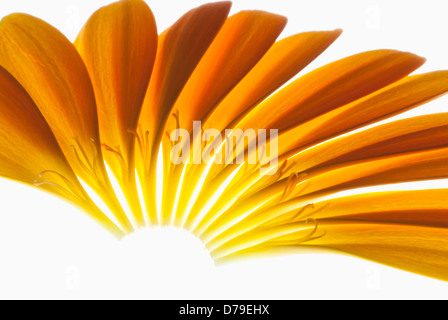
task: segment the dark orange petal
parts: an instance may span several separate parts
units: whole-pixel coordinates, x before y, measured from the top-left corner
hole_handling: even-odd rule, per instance
[[[291,172],[301,172],[309,170],[313,168],[378,157],[382,157],[404,153],[430,149],[442,147],[447,145],[448,129],[448,113],[426,115],[397,121],[378,126],[367,130],[334,139],[304,151],[291,158],[291,161],[296,160],[301,160],[291,167]]]
[[[304,148],[331,138],[336,136],[386,118],[391,117],[400,113],[419,106],[441,96],[448,91],[448,71],[438,71],[429,73],[407,77],[372,94],[355,101],[287,131],[279,137],[280,154],[290,151],[292,149]]]
[[[255,108],[238,126],[244,128],[270,128],[282,131],[335,109],[380,89],[404,77],[422,65],[425,60],[413,54],[390,50],[379,50],[358,54],[335,62],[320,68],[300,78],[293,83],[277,93]]]

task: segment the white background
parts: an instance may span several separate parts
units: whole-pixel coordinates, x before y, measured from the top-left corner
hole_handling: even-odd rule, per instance
[[[0,298],[119,298],[180,299],[277,299],[379,298],[448,298],[448,284],[353,258],[336,255],[301,255],[244,262],[216,268],[199,241],[186,233],[174,230],[158,230],[142,231],[121,242],[116,241],[81,212],[59,200],[33,189],[0,179]],[[447,1],[358,1],[315,0],[311,1],[250,1],[234,0],[233,12],[248,9],[259,9],[281,14],[289,17],[289,23],[282,37],[304,31],[344,28],[344,35],[306,70],[311,69],[340,58],[366,50],[388,48],[414,52],[429,59],[419,72],[448,69],[448,48],[446,35],[448,30]],[[86,1],[60,0],[16,0],[0,3],[0,17],[16,12],[26,12],[37,16],[52,24],[73,40],[87,18],[97,9],[111,1],[92,0]],[[154,0],[150,2],[161,32],[188,10],[207,1],[164,1]],[[411,114],[445,111],[448,106],[448,98],[445,97]],[[442,183],[430,182],[425,187],[440,187]]]

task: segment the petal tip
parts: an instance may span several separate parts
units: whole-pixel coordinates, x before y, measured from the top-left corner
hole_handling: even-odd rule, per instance
[[[334,34],[338,36],[339,36],[343,33],[343,29],[342,28],[338,28],[336,29],[335,29],[331,32]]]

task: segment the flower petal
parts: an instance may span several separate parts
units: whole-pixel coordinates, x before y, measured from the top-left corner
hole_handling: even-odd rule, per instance
[[[145,2],[138,0],[117,2],[102,8],[92,15],[76,40],[75,44],[85,63],[91,77],[97,100],[99,124],[101,135],[101,141],[106,150],[104,157],[122,186],[139,226],[144,226],[144,220],[135,183],[134,147],[137,124],[153,67],[157,48],[158,34],[153,14]]]
[[[277,129],[281,132],[360,98],[401,79],[422,65],[425,60],[413,54],[390,50],[379,50],[358,54],[329,64],[305,75],[277,93],[255,108],[238,126],[242,128],[267,128]]]
[[[256,65],[230,93],[220,102],[218,107],[213,112],[207,122],[211,124],[204,126],[220,130],[232,127],[231,123],[237,121],[238,118],[242,116],[252,107],[268,96],[310,63],[334,42],[342,32],[342,30],[334,30],[336,31],[313,32],[301,33],[276,42]]]
[[[281,154],[289,151],[293,149],[303,149],[336,136],[386,118],[391,117],[400,113],[419,106],[443,95],[448,92],[448,71],[438,71],[429,73],[407,77],[395,83],[358,100],[323,115],[287,131],[279,137],[279,153]]]
[[[262,226],[269,226],[285,224],[306,219],[325,220],[346,220],[388,223],[394,223],[435,227],[448,227],[448,209],[446,201],[447,189],[435,189],[433,190],[423,190],[365,193],[333,198],[326,200],[319,200],[311,205],[304,205],[309,201],[296,199],[277,205],[250,217],[244,223],[245,228],[240,230],[240,234]]]
[[[351,220],[371,222],[394,223],[432,227],[439,227],[448,228],[448,204],[446,200],[448,193],[448,189],[435,189],[431,190],[398,191],[394,192],[383,192],[360,194],[328,200],[317,204],[316,207],[324,206],[325,210],[319,211],[309,216],[314,219]]]
[[[36,185],[67,200],[85,209],[97,221],[117,236],[121,237],[123,233],[95,206],[83,189],[63,154],[51,130],[36,106],[24,89],[6,70],[0,67],[0,176],[31,185]]]
[[[382,157],[399,154],[442,147],[447,145],[448,129],[448,113],[440,113],[421,116],[401,120],[388,123],[360,132],[340,137],[306,150],[292,157],[290,161],[301,160],[291,167],[291,172],[303,172],[314,168],[378,157]]]
[[[154,69],[146,95],[140,118],[138,131],[140,144],[137,166],[139,177],[143,184],[142,186],[145,198],[146,206],[150,214],[149,219],[152,223],[158,220],[156,213],[157,209],[155,204],[157,159],[159,149],[167,119],[170,114],[174,104],[189,78],[206,51],[226,20],[231,6],[231,2],[219,2],[204,5],[191,11],[185,15],[159,37],[159,44]],[[169,157],[165,157],[167,162]],[[168,184],[164,184],[165,189]],[[167,170],[167,166],[163,167]]]
[[[319,197],[325,194],[337,192],[344,190],[388,184],[447,178],[448,176],[448,167],[446,164],[448,160],[448,148],[441,148],[432,150],[416,152],[402,155],[377,158],[370,161],[363,161],[327,167],[313,171],[308,172],[308,176],[306,182],[308,185],[306,189],[298,192],[298,196],[315,197]],[[291,197],[297,196],[297,194],[292,193]]]
[[[22,85],[30,95],[49,124],[67,158],[74,159],[74,153],[70,146],[75,144],[74,138],[78,138],[85,149],[90,161],[94,159],[94,153],[89,139],[94,139],[98,144],[99,138],[94,94],[88,74],[82,61],[72,44],[58,31],[39,19],[23,14],[13,14],[3,19],[0,25],[0,45],[2,53],[0,57],[0,64],[12,74]],[[76,167],[76,172],[84,172],[80,165],[76,165],[76,161],[70,161],[72,166]],[[83,178],[89,179],[86,174]]]
[[[213,254],[221,260],[234,259],[242,255],[276,251],[293,247],[302,248],[311,247],[332,249],[360,256],[378,262],[440,279],[447,279],[448,254],[448,239],[446,231],[448,224],[448,208],[443,201],[448,190],[428,190],[389,192],[357,195],[325,201],[326,205],[316,204],[316,208],[323,207],[310,217],[316,221],[310,225],[309,221],[293,222],[290,215],[286,215],[282,224],[259,225],[254,229],[231,240],[214,249]]]
[[[284,195],[286,187],[292,189],[281,201],[297,198],[296,203],[311,202],[316,198],[340,191],[356,188],[385,184],[444,178],[448,177],[448,169],[445,163],[448,158],[448,114],[434,114],[402,120],[375,127],[368,130],[336,139],[307,150],[290,159],[292,165],[282,173],[283,179],[269,185],[262,180],[250,188],[245,194],[254,193],[244,200],[248,203],[258,203],[260,199],[272,197],[278,199]],[[291,178],[297,175],[297,172],[301,173],[291,188]],[[227,213],[227,218],[233,215]]]
[[[232,221],[238,221],[249,212],[253,215],[260,215],[259,209],[266,209],[275,204],[295,198],[298,203],[313,202],[315,198],[342,190],[390,183],[407,182],[428,179],[444,178],[448,176],[448,169],[444,164],[448,157],[448,114],[433,114],[393,122],[350,135],[340,137],[281,160],[275,176],[260,177],[258,170],[249,175],[244,176],[235,186],[224,193],[222,200],[217,201],[203,220],[200,232],[205,232],[204,226],[208,225],[207,237],[214,230],[228,224]],[[264,207],[252,210],[262,203]],[[216,219],[211,225],[209,219]],[[220,176],[213,179],[219,180]]]
[[[223,98],[234,88],[265,54],[273,44],[286,24],[286,18],[280,16],[259,11],[244,11],[229,18],[220,31],[187,83],[174,108],[179,110],[181,121],[181,126],[186,129],[191,129],[194,120],[202,120],[217,104]]]
[[[26,92],[20,85],[7,71],[0,67],[0,98],[1,158],[1,175],[16,180],[32,185],[39,177],[39,173],[47,170],[51,170],[59,173],[72,181],[76,181],[76,177],[69,166],[58,145],[49,127],[33,102]]]
[[[419,226],[368,222],[327,220],[319,222],[317,230],[320,230],[321,234],[311,239],[307,239],[307,232],[310,236],[314,229],[312,225],[307,227],[305,223],[272,228],[254,233],[250,236],[246,235],[244,239],[234,240],[225,247],[215,250],[212,254],[219,262],[231,260],[254,254],[259,255],[294,251],[298,252],[313,249],[313,253],[324,250],[355,255],[376,262],[404,270],[443,280],[448,280],[448,234],[446,228],[425,227]]]
[[[330,248],[404,270],[439,279],[448,280],[448,233],[446,228],[440,228],[387,224],[363,223],[347,221],[343,222],[336,221],[322,222],[320,226],[326,233],[324,237],[306,243],[307,246]]]
[[[415,147],[417,151],[399,154],[395,154],[371,159],[365,159],[351,163],[343,163],[338,165],[318,167],[314,170],[307,171],[296,183],[295,189],[285,197],[285,193],[291,182],[286,178],[266,187],[237,203],[214,223],[215,227],[236,219],[241,223],[225,230],[228,235],[255,227],[260,224],[291,211],[296,211],[322,197],[337,192],[350,189],[385,184],[444,178],[448,177],[448,168],[445,164],[448,160],[448,150],[446,140],[447,133],[446,118],[438,119],[441,115],[428,115],[426,120],[430,118],[436,119],[432,132],[429,128],[406,135],[410,142],[403,145]],[[268,205],[264,205],[261,210],[256,210],[248,216],[243,214],[260,203],[270,198],[274,199]],[[422,118],[403,120],[413,128]],[[395,147],[398,153],[403,150]],[[421,150],[421,146],[428,146]]]
[[[230,10],[231,2],[218,2],[204,5],[189,12],[180,19],[172,26],[160,35],[157,55],[153,72],[144,103],[140,119],[141,132],[148,132],[151,139],[154,139],[156,134],[161,138],[166,120],[170,114],[174,104],[192,73],[224,23]],[[159,143],[155,143],[154,150],[158,151]]]
[[[229,18],[224,25],[190,78],[176,103],[174,108],[178,114],[178,123],[173,122],[166,127],[175,129],[179,122],[181,128],[192,131],[193,121],[203,120],[214,110],[217,105],[253,68],[272,46],[286,24],[286,20],[284,17],[259,11],[246,11],[237,14]],[[179,203],[178,212],[188,212],[191,203],[188,199],[196,198],[195,194],[198,189],[182,189]],[[199,185],[201,177],[205,167],[193,173],[188,169],[184,177],[189,181],[196,181]],[[180,166],[178,166],[172,176],[167,179],[171,181],[179,181],[181,174]],[[187,213],[186,217],[187,221],[189,218]]]
[[[216,109],[212,113],[203,126],[204,130],[211,128],[220,131],[232,127],[231,123],[235,121],[258,102],[263,99],[292,77],[306,66],[328,47],[341,34],[342,30],[336,30],[327,32],[311,32],[295,35],[275,43],[255,66],[229,94],[221,101]],[[196,202],[196,206],[192,208],[185,226],[188,227],[188,224],[195,215],[197,210],[201,209],[200,203],[206,203],[216,190],[213,185],[214,183],[217,189],[221,184],[214,179],[212,183],[207,183],[209,187],[203,190],[205,193],[200,194]]]
[[[83,59],[91,77],[97,101],[101,137],[101,141],[111,147],[120,147],[127,162],[132,151],[135,138],[129,133],[136,130],[138,119],[151,74],[157,48],[157,30],[153,14],[144,1],[134,0],[130,1],[121,1],[102,8],[92,15],[77,38],[75,44]]]
[[[130,232],[134,229],[115,197],[108,179],[101,153],[95,97],[89,76],[84,63],[73,45],[57,30],[41,20],[25,14],[13,14],[3,19],[0,24],[0,64],[16,78],[29,94],[46,120],[55,136],[65,156],[76,174],[104,196],[105,200],[115,213],[125,230]]]

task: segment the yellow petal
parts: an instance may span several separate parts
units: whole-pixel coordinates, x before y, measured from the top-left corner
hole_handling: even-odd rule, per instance
[[[350,135],[343,136],[296,154],[285,161],[287,169],[278,168],[278,173],[284,178],[278,182],[266,184],[266,179],[262,179],[253,185],[246,193],[255,193],[253,199],[265,196],[281,195],[287,186],[288,179],[300,172],[301,179],[297,180],[298,187],[289,194],[288,198],[306,195],[307,198],[317,197],[326,194],[347,189],[384,184],[443,178],[447,177],[448,172],[443,164],[447,157],[448,135],[448,113],[422,116],[393,122]],[[245,180],[250,182],[257,177],[257,172]]]
[[[105,201],[111,206],[125,230],[130,232],[134,229],[114,196],[107,176],[101,153],[95,97],[90,79],[84,63],[73,45],[57,30],[41,20],[25,14],[13,14],[3,19],[0,24],[0,64],[15,77],[25,89],[36,104],[55,136],[65,156],[76,173],[80,177],[105,197]]]
[[[75,44],[85,63],[91,77],[97,100],[99,124],[101,135],[101,141],[106,147],[104,155],[106,160],[122,186],[139,226],[144,226],[144,220],[135,185],[134,144],[137,125],[144,97],[146,93],[156,54],[158,37],[155,21],[151,11],[144,1],[133,0],[117,2],[102,8],[92,15],[76,40]]]

